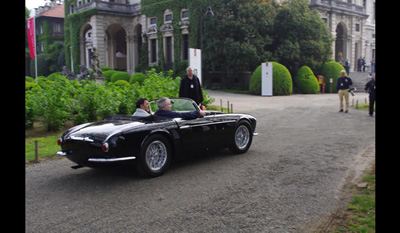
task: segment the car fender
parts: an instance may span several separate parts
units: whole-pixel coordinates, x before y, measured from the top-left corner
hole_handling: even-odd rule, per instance
[[[143,148],[145,141],[151,136],[157,134],[164,135],[162,136],[166,137],[170,144],[172,151],[172,155],[173,155],[180,152],[180,136],[178,132],[174,129],[170,129],[172,130],[170,131],[166,129],[153,129],[149,134],[145,136],[141,143],[140,149],[141,148]]]

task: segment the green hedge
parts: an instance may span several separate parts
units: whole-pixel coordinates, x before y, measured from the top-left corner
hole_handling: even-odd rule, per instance
[[[324,77],[324,81],[326,85],[325,88],[325,92],[327,93],[337,93],[336,87],[338,78],[341,77],[341,73],[340,72],[341,70],[345,70],[343,66],[340,63],[334,61],[323,63],[321,75],[325,76]],[[333,79],[333,83],[331,85],[330,81],[330,77],[331,78]],[[332,92],[331,91],[332,88]]]
[[[116,86],[121,86],[121,87],[125,86],[129,86],[129,83],[125,80],[119,80],[114,83]]]
[[[131,75],[127,72],[122,71],[118,71],[113,74],[112,74],[111,78],[111,82],[115,82],[119,80],[124,80],[128,82],[130,81]]]
[[[103,76],[104,76],[106,81],[109,82],[111,82],[111,78],[113,74],[117,72],[118,71],[112,70],[108,70],[103,72]]]
[[[315,94],[319,93],[319,85],[318,81],[313,72],[308,66],[302,66],[298,71],[296,76],[294,80],[294,82],[297,88],[304,94]]]
[[[293,88],[292,79],[289,71],[286,67],[281,64],[276,62],[272,62],[273,64],[273,94],[274,96],[279,95],[290,95],[292,92]],[[254,71],[250,81],[249,89],[253,94],[257,94],[257,95],[261,94],[261,66],[260,64]]]
[[[130,79],[129,83],[131,84],[135,83],[139,83],[141,86],[143,82],[146,78],[146,75],[145,75],[142,73],[135,73]]]
[[[139,97],[144,97],[150,100],[162,97],[179,97],[180,77],[174,77],[172,72],[162,73],[158,73],[154,70],[147,72],[146,78],[141,86],[137,83],[130,84],[125,80],[119,80],[115,82],[106,82],[104,86],[89,80],[82,80],[80,84],[78,80],[69,80],[62,76],[57,78],[53,81],[49,80],[45,77],[38,77],[38,86],[33,82],[26,81],[25,102],[25,128],[32,127],[34,121],[41,121],[48,131],[56,131],[62,128],[67,120],[72,120],[74,125],[103,119],[108,114],[118,114],[131,115],[136,109],[135,103]],[[204,90],[203,92],[205,99],[203,103],[206,106],[214,101]]]

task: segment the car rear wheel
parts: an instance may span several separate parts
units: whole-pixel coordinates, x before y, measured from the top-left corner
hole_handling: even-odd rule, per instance
[[[169,166],[171,159],[171,151],[170,146],[167,139],[160,135],[153,135],[146,139],[141,150],[137,167],[138,171],[142,176],[147,177],[156,177],[161,175],[165,173]]]
[[[247,152],[251,145],[253,136],[250,124],[247,122],[243,121],[238,124],[235,130],[233,141],[232,145],[229,148],[233,154],[241,154]]]

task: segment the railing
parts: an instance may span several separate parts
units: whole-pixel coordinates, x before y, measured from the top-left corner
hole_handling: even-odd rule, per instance
[[[117,13],[129,14],[132,15],[139,14],[141,5],[140,3],[132,4],[127,4],[110,2],[100,1],[92,1],[81,6],[74,8],[72,13],[82,12],[82,11],[95,8],[102,11],[107,11]]]

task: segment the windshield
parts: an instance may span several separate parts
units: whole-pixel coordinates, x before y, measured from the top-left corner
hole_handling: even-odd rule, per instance
[[[171,98],[171,102],[172,106],[171,107],[171,111],[176,112],[183,112],[198,111],[199,109],[198,107],[192,100],[188,99],[181,98],[177,99]],[[150,110],[151,114],[153,114],[158,110],[157,101],[158,100],[152,100],[150,103]]]

